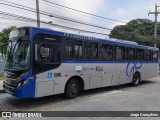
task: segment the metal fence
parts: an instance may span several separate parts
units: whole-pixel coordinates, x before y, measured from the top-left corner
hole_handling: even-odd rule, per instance
[[[4,71],[4,66],[5,58],[6,57],[0,56],[0,75],[3,75]]]

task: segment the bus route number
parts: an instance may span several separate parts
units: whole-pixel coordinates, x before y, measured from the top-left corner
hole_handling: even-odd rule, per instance
[[[103,66],[96,66],[96,71],[103,71]]]

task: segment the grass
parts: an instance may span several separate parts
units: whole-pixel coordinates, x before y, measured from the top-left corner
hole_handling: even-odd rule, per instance
[[[0,75],[0,80],[4,80],[4,76],[2,75]]]

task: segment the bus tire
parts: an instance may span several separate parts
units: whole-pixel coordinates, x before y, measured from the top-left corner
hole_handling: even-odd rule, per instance
[[[134,86],[138,86],[140,83],[141,78],[139,73],[135,73],[133,77],[132,84]]]
[[[78,85],[80,85],[77,79],[73,78],[67,83],[65,90],[65,97],[71,99],[76,98],[74,97],[78,96],[80,90],[80,86]]]

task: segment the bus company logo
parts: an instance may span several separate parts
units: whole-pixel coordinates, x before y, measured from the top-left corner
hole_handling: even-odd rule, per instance
[[[131,75],[132,77],[135,72],[136,71],[140,69],[141,69],[142,65],[142,63],[128,63],[126,69],[126,75],[131,78]]]
[[[12,117],[11,114],[11,112],[2,112],[2,118],[8,118]]]
[[[85,36],[74,34],[68,33],[64,33],[64,36],[74,38],[81,39],[90,40],[99,41],[99,39],[97,38]]]

